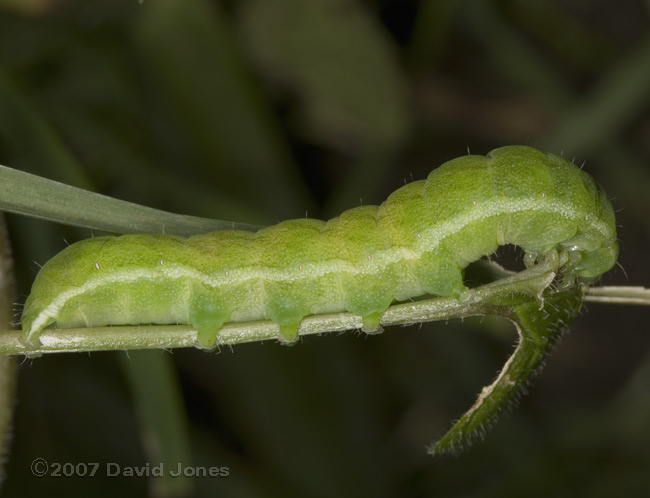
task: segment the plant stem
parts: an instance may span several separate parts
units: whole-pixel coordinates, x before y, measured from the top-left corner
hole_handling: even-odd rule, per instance
[[[474,315],[496,315],[507,319],[514,323],[519,334],[518,346],[494,382],[484,388],[476,402],[442,438],[429,449],[431,453],[455,452],[483,435],[485,430],[506,406],[517,398],[532,375],[540,366],[557,339],[577,314],[583,300],[643,304],[650,304],[650,290],[637,287],[608,287],[586,290],[579,285],[557,289],[552,284],[557,276],[549,260],[512,275],[490,264],[483,265],[478,269],[488,278],[500,276],[497,280],[472,289],[466,298],[438,297],[391,306],[382,316],[380,322],[382,326],[405,324],[464,317]],[[44,353],[142,349],[162,349],[182,347],[197,347],[197,331],[190,325],[140,325],[68,329],[45,329],[40,336],[41,344],[35,348],[28,347],[22,341],[20,331],[0,332],[0,353],[36,356]],[[227,323],[219,332],[216,347],[279,338],[279,327],[269,321]],[[363,328],[361,318],[350,313],[333,313],[307,316],[301,323],[298,332],[301,336]]]
[[[650,305],[650,289],[639,286],[603,286],[601,287],[594,287],[588,288],[584,298],[584,302],[593,302],[615,304],[642,305]]]
[[[41,345],[34,348],[22,342],[20,331],[0,331],[0,353],[11,354],[39,355],[43,353],[141,349],[162,349],[197,346],[195,329],[189,325],[138,325],[66,329],[45,329],[40,336]],[[539,265],[532,268],[474,289],[466,300],[460,300],[450,297],[441,297],[399,304],[390,307],[382,316],[380,323],[385,326],[458,318],[474,315],[499,314],[497,309],[489,303],[499,296],[523,290],[532,295],[540,295],[553,279],[555,274],[547,267]],[[219,331],[217,346],[273,339],[279,338],[279,327],[270,321],[230,322]],[[301,323],[298,332],[301,336],[331,332],[338,332],[362,328],[361,318],[350,313],[333,313],[307,316]]]

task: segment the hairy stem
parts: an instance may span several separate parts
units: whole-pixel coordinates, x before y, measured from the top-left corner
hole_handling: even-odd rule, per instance
[[[457,452],[474,440],[481,437],[502,411],[518,399],[532,376],[542,365],[545,358],[564,331],[577,314],[581,304],[581,290],[575,287],[559,292],[546,291],[542,309],[539,301],[533,297],[525,295],[503,297],[501,306],[495,307],[495,314],[508,317],[515,325],[519,336],[518,345],[493,383],[483,388],[474,404],[452,427],[444,436],[428,449],[431,454]]]
[[[552,285],[557,276],[551,262],[544,262],[518,273],[510,274],[497,267],[483,265],[478,268],[475,278],[482,272],[486,280],[498,276],[498,280],[474,288],[466,299],[440,297],[391,306],[381,317],[380,323],[384,326],[457,318],[474,315],[495,315],[508,319],[514,323],[519,335],[518,346],[495,380],[480,393],[476,402],[440,440],[430,447],[430,453],[455,452],[482,436],[503,409],[516,400],[561,334],[578,313],[585,292],[580,285],[557,289]],[[0,353],[34,356],[45,353],[188,347],[197,346],[197,331],[189,325],[144,326],[140,325],[68,329],[45,329],[40,337],[41,345],[35,348],[28,347],[21,340],[21,332],[14,331],[0,332]],[[219,332],[218,346],[278,338],[279,327],[269,321],[227,323]],[[299,336],[363,328],[361,318],[350,313],[335,313],[309,316],[300,323]],[[637,287],[620,294],[638,295]],[[610,287],[601,294],[613,293]]]
[[[84,328],[56,329],[45,329],[40,336],[40,346],[30,347],[22,343],[20,331],[0,331],[0,353],[11,354],[39,355],[43,353],[141,349],[164,349],[197,346],[197,331],[190,325],[139,325]],[[522,290],[531,295],[540,294],[550,283],[556,274],[542,264],[530,269],[474,289],[468,299],[461,301],[451,297],[430,299],[394,305],[382,315],[380,322],[384,326],[450,319],[473,315],[495,314],[495,308],[490,303],[496,298]],[[218,346],[229,345],[279,338],[279,326],[269,321],[235,322],[226,324],[218,333]],[[301,323],[298,332],[301,336],[331,332],[337,332],[362,328],[361,318],[350,313],[333,313],[307,316]]]

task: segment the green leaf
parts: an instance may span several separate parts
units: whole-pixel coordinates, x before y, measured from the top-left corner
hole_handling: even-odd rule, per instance
[[[188,236],[192,234],[232,228],[247,230],[258,230],[258,226],[174,214],[116,199],[49,180],[0,165],[0,210],[3,210],[67,224],[117,233],[162,233]]]

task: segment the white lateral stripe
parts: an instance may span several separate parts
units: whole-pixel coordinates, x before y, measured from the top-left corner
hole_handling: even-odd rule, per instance
[[[55,318],[63,306],[69,301],[105,285],[116,283],[127,283],[142,279],[187,279],[197,281],[209,287],[219,288],[233,284],[240,284],[249,280],[258,279],[277,281],[289,281],[299,279],[298,273],[312,278],[316,278],[335,273],[361,274],[374,273],[376,269],[404,261],[414,261],[420,259],[423,253],[435,250],[444,240],[473,223],[495,216],[532,210],[543,211],[570,219],[578,218],[576,210],[572,206],[568,206],[552,201],[545,201],[541,208],[536,200],[527,202],[520,200],[493,200],[480,203],[480,209],[475,209],[427,229],[417,241],[415,249],[404,247],[392,247],[386,250],[374,252],[371,258],[362,260],[356,265],[340,259],[335,259],[314,263],[296,263],[296,268],[269,268],[262,266],[253,266],[228,270],[219,275],[203,273],[191,267],[176,265],[166,260],[164,265],[157,265],[155,269],[145,268],[125,270],[88,280],[84,285],[62,291],[35,318],[29,331],[29,335],[44,328],[49,318]],[[608,234],[607,225],[598,219],[593,227],[604,236]],[[300,264],[303,270],[296,270]]]

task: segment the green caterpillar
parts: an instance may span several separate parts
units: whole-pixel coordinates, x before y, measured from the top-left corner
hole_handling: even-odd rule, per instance
[[[379,206],[357,206],[328,221],[309,219],[290,220],[253,232],[226,230],[186,238],[167,235],[129,235],[93,238],[73,244],[46,263],[37,276],[22,315],[23,340],[36,345],[42,329],[51,326],[63,328],[129,324],[190,324],[197,329],[201,347],[214,347],[220,327],[226,322],[269,319],[279,325],[281,340],[293,341],[300,322],[308,314],[348,311],[362,317],[365,330],[376,330],[381,315],[391,303],[426,294],[464,298],[470,293],[463,283],[463,269],[469,264],[496,251],[499,245],[514,244],[523,249],[527,266],[542,258],[554,258],[565,277],[597,277],[615,265],[618,252],[614,211],[606,195],[590,176],[562,158],[523,146],[508,146],[490,152],[487,157],[470,155],[444,163],[424,180],[404,185]]]

